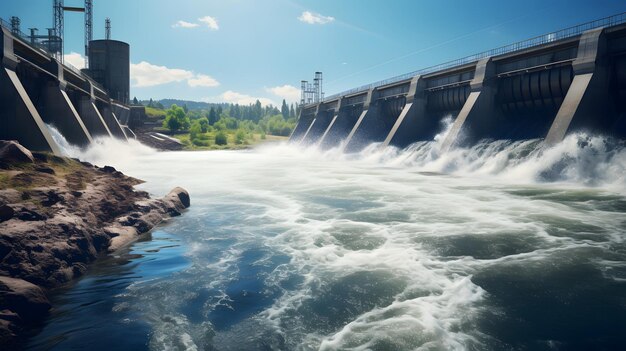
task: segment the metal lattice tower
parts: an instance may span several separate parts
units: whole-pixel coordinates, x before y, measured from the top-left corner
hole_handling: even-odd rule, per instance
[[[12,16],[10,20],[11,26],[11,30],[14,35],[19,35],[20,31],[20,26],[21,22],[19,18],[20,17]]]
[[[89,48],[89,42],[93,40],[93,0],[85,0],[85,8],[84,6],[85,14],[85,67],[88,68]]]
[[[53,0],[53,35],[60,38],[59,50],[56,54],[57,56],[57,60],[63,62],[64,44],[63,40],[64,36],[64,9],[63,0]]]
[[[322,72],[317,71],[319,72],[315,72],[315,76],[313,84],[312,84],[307,81],[301,81],[301,105],[313,103],[317,103],[323,101],[324,97],[323,86],[323,79]]]
[[[93,0],[85,0],[85,4],[84,8],[76,7],[68,7],[64,6],[64,0],[53,0],[53,28],[54,26],[53,34],[60,39],[59,51],[56,54],[59,61],[63,62],[64,46],[64,11],[79,12],[84,12],[85,16],[85,64],[87,68],[88,66],[89,43],[93,38]]]
[[[315,73],[315,78],[318,84],[318,88],[316,93],[317,95],[317,102],[319,102],[323,101],[324,97],[323,86],[323,79],[322,72],[318,72],[320,71],[316,72]]]
[[[110,40],[111,38],[111,22],[110,18],[107,17],[105,20],[105,38],[106,40]]]

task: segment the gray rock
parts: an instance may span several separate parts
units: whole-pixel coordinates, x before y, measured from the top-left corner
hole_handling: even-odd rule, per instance
[[[39,320],[48,313],[51,306],[49,301],[40,287],[21,279],[0,276],[0,310],[8,310],[17,313],[21,319],[27,322],[31,322]]]
[[[185,208],[191,207],[190,206],[190,197],[188,192],[184,189],[180,187],[177,187],[170,191],[168,195],[169,198],[172,194],[176,195],[184,207]]]
[[[16,203],[22,201],[22,196],[21,192],[14,189],[1,189],[0,192],[0,204],[9,204]]]

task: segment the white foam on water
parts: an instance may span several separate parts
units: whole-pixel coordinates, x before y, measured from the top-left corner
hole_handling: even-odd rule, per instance
[[[605,248],[624,239],[619,234],[624,222],[620,213],[596,209],[584,204],[571,205],[557,195],[574,196],[581,193],[598,197],[626,194],[626,149],[622,143],[604,137],[574,134],[552,148],[543,147],[540,140],[514,141],[483,141],[474,146],[441,152],[441,145],[452,123],[449,118],[434,141],[416,143],[402,150],[373,144],[356,154],[344,154],[342,145],[326,151],[313,146],[301,148],[286,143],[264,146],[249,151],[157,152],[134,142],[102,141],[83,151],[64,146],[68,154],[101,165],[111,165],[132,176],[148,181],[141,187],[160,195],[179,185],[191,193],[192,207],[169,231],[180,232],[190,249],[185,256],[193,263],[187,273],[194,277],[174,275],[167,281],[131,285],[127,296],[148,318],[155,331],[149,346],[156,350],[201,348],[212,342],[199,336],[217,334],[219,340],[237,339],[235,345],[245,347],[247,341],[234,331],[262,335],[249,328],[269,328],[285,338],[286,349],[361,350],[385,348],[425,350],[462,350],[480,347],[487,337],[472,324],[487,306],[488,294],[471,279],[479,271],[498,266],[535,267],[566,253]],[[215,332],[210,323],[192,324],[177,308],[198,289],[216,289],[221,295],[202,306],[204,315],[235,300],[226,293],[228,284],[239,278],[241,256],[250,247],[264,248],[271,253],[286,255],[290,261],[278,265],[263,278],[268,289],[280,290],[280,296],[245,321],[225,331]],[[326,304],[343,299],[351,318],[337,325],[322,312]],[[454,242],[468,238],[478,243],[489,242],[493,251],[456,254]],[[623,268],[615,264],[606,274],[621,280]],[[224,240],[233,240],[227,249],[216,252],[213,245]],[[271,256],[265,255],[251,264],[266,265]],[[301,280],[289,288],[284,284],[295,276]],[[498,245],[514,248],[499,253]],[[328,329],[321,321],[328,318]]]

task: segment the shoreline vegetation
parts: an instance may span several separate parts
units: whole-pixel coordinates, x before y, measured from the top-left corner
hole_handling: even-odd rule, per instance
[[[271,105],[263,106],[258,102],[246,106],[235,104],[211,104],[180,101],[166,101],[171,104],[167,107],[161,102],[150,100],[140,102],[146,106],[146,120],[141,131],[159,133],[168,135],[180,141],[183,150],[233,150],[246,149],[261,143],[285,141],[294,129],[297,121],[296,117],[299,107],[289,107],[283,99],[281,110]],[[187,103],[193,104],[193,109],[187,108]],[[182,103],[181,107],[174,102]],[[135,98],[134,103],[140,104]]]
[[[7,348],[20,347],[20,336],[41,324],[51,308],[47,295],[52,289],[64,286],[85,273],[90,263],[133,242],[163,221],[179,215],[190,206],[189,194],[183,188],[175,188],[162,199],[151,199],[147,192],[133,189],[143,181],[125,175],[110,166],[99,167],[76,159],[55,156],[48,153],[33,153],[14,141],[0,141],[0,345]]]

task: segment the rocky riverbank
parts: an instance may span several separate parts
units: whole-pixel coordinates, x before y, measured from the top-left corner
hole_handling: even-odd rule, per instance
[[[58,287],[85,273],[88,264],[100,256],[116,250],[133,241],[167,218],[177,216],[190,205],[189,195],[183,188],[175,188],[163,199],[151,199],[146,192],[135,190],[134,186],[143,182],[125,175],[109,166],[100,167],[74,159],[64,158],[44,153],[32,153],[15,142],[0,141],[0,345],[12,345],[22,331],[41,322],[51,307],[46,296],[49,289]]]

